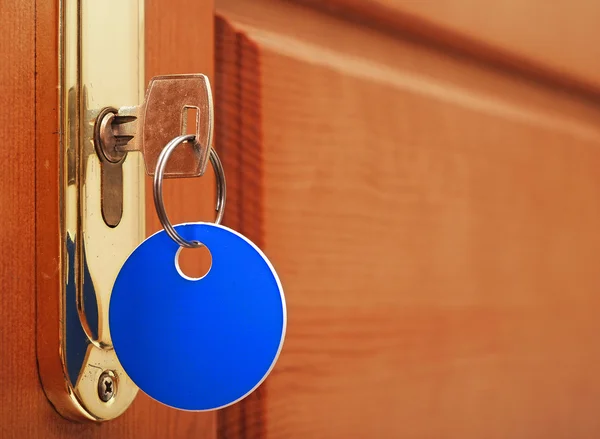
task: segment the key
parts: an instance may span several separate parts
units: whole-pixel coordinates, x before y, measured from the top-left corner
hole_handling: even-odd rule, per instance
[[[207,167],[212,140],[214,122],[212,94],[208,77],[202,74],[188,74],[186,75],[171,75],[154,77],[149,83],[143,104],[136,106],[128,106],[118,109],[110,107],[105,108],[94,114],[94,145],[101,164],[102,180],[101,186],[102,196],[101,208],[103,219],[108,226],[113,227],[119,224],[123,213],[123,192],[122,165],[128,152],[138,151],[142,153],[147,175],[154,175],[158,156],[167,143],[174,138],[183,134],[190,134],[188,125],[189,115],[193,115],[195,141],[181,145],[174,154],[164,173],[165,178],[202,176]]]
[[[207,167],[213,132],[213,108],[211,88],[207,77],[201,74],[156,76],[151,80],[147,89],[144,101],[140,106],[123,107],[117,110],[113,108],[104,109],[97,118],[95,140],[96,148],[109,163],[119,163],[129,151],[141,151],[144,159],[147,174],[153,176],[159,154],[168,142],[179,135],[196,133],[194,142],[183,145],[175,152],[165,171],[165,177],[195,177],[203,175]],[[190,114],[195,116],[195,130],[189,133],[187,124]]]

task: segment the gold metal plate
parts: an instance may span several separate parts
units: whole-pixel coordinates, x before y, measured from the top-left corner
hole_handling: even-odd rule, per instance
[[[143,96],[144,60],[143,0],[120,1],[62,0],[60,15],[60,105],[61,141],[60,198],[57,202],[61,217],[60,244],[60,276],[58,316],[48,315],[52,310],[38,309],[38,334],[44,333],[43,342],[38,338],[38,358],[41,380],[50,402],[65,417],[75,420],[109,420],[125,412],[139,390],[124,372],[112,348],[108,319],[108,307],[113,284],[120,268],[128,256],[144,238],[145,226],[143,163],[139,153],[128,154],[117,177],[123,180],[123,214],[115,227],[108,227],[101,212],[101,166],[93,144],[94,122],[101,108],[139,104]],[[100,394],[108,390],[112,393],[109,398],[101,398]],[[38,291],[38,294],[55,294],[51,292]]]

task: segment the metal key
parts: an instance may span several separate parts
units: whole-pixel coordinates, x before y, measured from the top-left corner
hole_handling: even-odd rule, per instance
[[[213,108],[212,95],[208,78],[200,73],[186,75],[171,75],[154,77],[149,83],[143,103],[139,106],[123,107],[118,110],[111,108],[104,109],[98,116],[96,124],[95,143],[97,148],[110,163],[119,163],[129,151],[141,151],[143,155],[147,174],[153,176],[159,154],[168,142],[178,136],[187,133],[188,111],[196,111],[195,141],[179,148],[173,155],[165,171],[165,177],[194,177],[203,175],[206,169],[212,140],[213,128]]]
[[[141,105],[116,108],[109,107],[101,110],[94,119],[94,145],[102,166],[101,201],[102,215],[106,224],[113,227],[119,223],[123,213],[123,192],[122,165],[128,152],[141,150],[147,175],[154,175],[158,157],[165,145],[174,138],[183,134],[188,134],[188,112],[195,111],[195,140],[180,146],[173,154],[164,172],[164,178],[202,176],[207,167],[212,140],[214,120],[212,94],[208,78],[202,74],[157,76],[151,80],[147,89],[144,101]]]

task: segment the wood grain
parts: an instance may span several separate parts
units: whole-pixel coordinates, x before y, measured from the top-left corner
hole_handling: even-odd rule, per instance
[[[0,355],[3,372],[0,377],[0,437],[30,437],[36,430],[35,425],[31,425],[31,414],[43,399],[38,380],[35,359],[35,298],[34,294],[35,270],[34,214],[35,192],[35,156],[32,150],[35,140],[35,97],[34,78],[35,10],[33,2],[24,2],[16,0],[3,0],[0,27],[4,30],[0,35],[0,94],[4,102],[0,107],[0,139],[1,144],[0,177],[0,218],[2,225],[0,236],[0,314],[0,341],[2,348]]]
[[[370,3],[386,4],[392,9],[436,24],[440,26],[466,35],[471,38],[486,41],[491,45],[517,54],[565,75],[570,74],[600,87],[600,47],[589,43],[598,39],[597,24],[600,19],[600,4],[592,0],[582,0],[575,2],[564,0],[545,2],[538,0],[508,0],[490,3],[467,0],[452,2],[441,0],[415,1],[410,2],[375,0]]]
[[[593,95],[597,100],[600,96],[600,48],[591,42],[597,39],[597,23],[600,18],[600,4],[592,0],[560,0],[549,2],[538,0],[507,0],[492,2],[469,0],[450,1],[442,0],[412,1],[388,0],[293,0],[327,11],[336,16],[346,18],[362,25],[366,25],[427,44],[432,44],[457,56],[470,58],[471,62],[481,62],[500,68],[518,72],[522,75],[579,93]]]
[[[35,343],[36,292],[45,295],[56,278],[55,268],[58,255],[58,90],[58,1],[18,2],[9,0],[3,3],[0,23],[5,31],[0,38],[0,91],[4,99],[0,114],[0,135],[3,140],[3,159],[0,164],[0,215],[3,226],[0,243],[3,250],[0,256],[0,341],[2,345],[2,364],[5,370],[0,376],[0,437],[9,439],[48,438],[214,438],[216,430],[215,415],[179,412],[162,406],[141,394],[128,412],[116,420],[101,424],[75,424],[61,418],[47,402],[38,378]],[[167,5],[157,1],[147,0],[146,8],[148,75],[196,71],[212,73],[213,10],[211,2],[172,2]],[[180,198],[170,203],[170,213],[174,218],[192,213],[198,215],[208,210],[209,199],[186,201],[197,187],[183,182],[170,186],[165,193],[168,200],[176,191]],[[196,26],[181,27],[180,22],[193,14]],[[150,217],[149,230],[157,226]]]
[[[600,349],[594,341],[600,327],[595,311],[599,305],[596,262],[600,249],[600,173],[600,109],[590,101],[460,59],[425,46],[290,4],[267,1],[218,0],[216,9],[223,22],[217,28],[217,45],[231,45],[231,35],[245,40],[260,76],[251,78],[255,91],[246,97],[223,84],[221,99],[252,107],[262,155],[244,181],[257,180],[261,210],[261,244],[282,278],[289,309],[288,334],[280,360],[264,386],[266,401],[240,409],[242,419],[232,419],[227,438],[441,438],[597,438],[600,426],[595,407],[600,403]],[[262,419],[264,435],[248,435],[239,425],[250,419]],[[228,60],[217,60],[217,80],[233,70]],[[239,117],[235,111],[222,111],[221,117]]]
[[[235,31],[225,20],[217,19],[215,27],[215,60],[220,69],[216,71],[215,85],[216,117],[215,142],[223,163],[227,178],[227,208],[223,223],[248,237],[261,248],[263,235],[262,160],[262,136],[260,114],[256,109],[261,103],[260,89],[259,85],[260,77],[259,65],[257,61],[258,52],[256,46],[242,34]],[[242,438],[261,438],[265,436],[263,415],[266,410],[265,403],[267,398],[266,386],[262,385],[244,400],[219,412],[217,434],[219,439]]]

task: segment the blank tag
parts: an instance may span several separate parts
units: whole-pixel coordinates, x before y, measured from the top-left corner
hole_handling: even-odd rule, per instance
[[[205,276],[197,280],[184,277],[176,265],[176,254],[180,248],[163,230],[153,235],[140,244],[124,264],[114,284],[109,308],[109,325],[115,352],[125,371],[140,389],[159,402],[178,409],[203,411],[222,408],[243,399],[259,386],[274,366],[282,347],[286,326],[286,309],[282,287],[274,269],[266,257],[251,241],[227,227],[210,223],[191,223],[175,226],[177,232],[186,239],[202,242],[211,253],[212,266]]]

